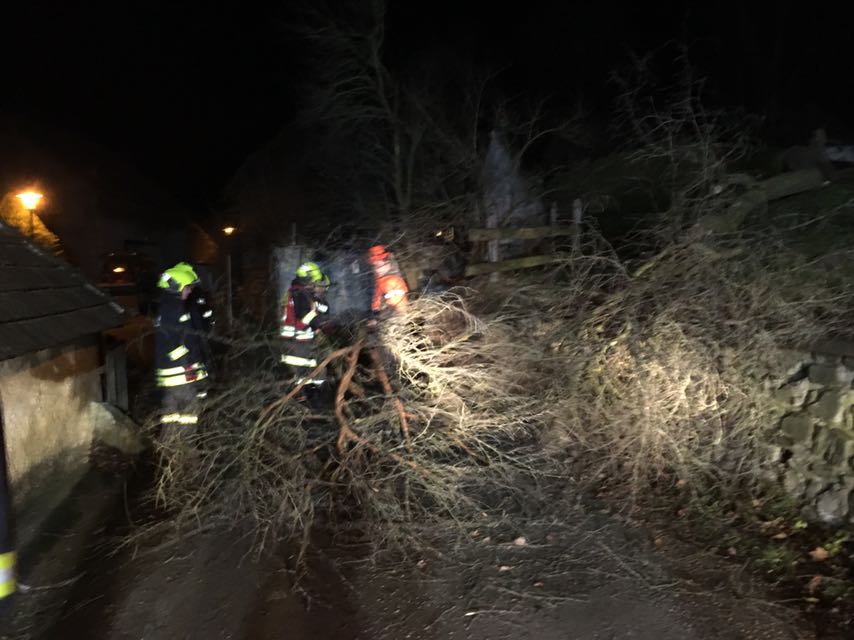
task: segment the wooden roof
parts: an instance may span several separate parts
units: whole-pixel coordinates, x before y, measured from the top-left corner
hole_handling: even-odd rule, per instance
[[[80,272],[61,260],[46,253],[26,239],[16,230],[0,222],[0,360],[6,359],[69,343],[77,339],[119,326],[128,319],[127,312],[84,278]]]

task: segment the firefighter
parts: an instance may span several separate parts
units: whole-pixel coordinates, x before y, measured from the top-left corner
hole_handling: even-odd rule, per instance
[[[408,303],[407,296],[409,291],[405,280],[401,274],[393,255],[384,245],[374,245],[368,251],[368,261],[374,270],[374,291],[372,301],[373,317],[369,325],[376,326],[376,322],[396,314],[405,313],[408,309]]]
[[[192,315],[188,300],[199,281],[198,275],[187,263],[180,263],[162,273],[158,285],[161,291],[155,323],[156,332],[155,350],[156,383],[162,394],[162,408],[161,423],[165,426],[179,426],[182,433],[193,433],[198,422],[198,400],[206,397],[208,372],[202,336],[192,327]]]
[[[10,607],[12,598],[17,590],[15,573],[16,555],[13,542],[14,531],[12,513],[12,503],[7,472],[7,464],[2,419],[0,415],[0,620]]]
[[[326,381],[322,373],[311,379],[306,377],[317,365],[316,332],[327,322],[329,307],[325,299],[325,293],[330,283],[329,279],[315,262],[306,262],[298,268],[287,294],[281,320],[280,336],[285,340],[285,352],[281,357],[281,362],[291,367],[295,372],[295,384],[308,384],[317,388]],[[298,399],[305,399],[302,395]]]
[[[207,367],[207,373],[210,380],[215,380],[214,360],[209,338],[214,328],[216,320],[206,291],[202,288],[201,284],[196,284],[192,289],[186,301],[186,305],[190,316],[190,326],[198,338],[203,357]],[[174,267],[183,269],[195,277],[197,276],[196,271],[189,263],[181,262]]]

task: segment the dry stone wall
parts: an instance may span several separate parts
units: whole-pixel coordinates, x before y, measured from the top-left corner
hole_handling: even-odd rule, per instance
[[[774,392],[782,417],[770,434],[771,470],[774,479],[782,484],[788,494],[800,502],[808,519],[834,525],[854,524],[854,384],[854,344],[835,343],[814,352],[792,352],[792,366]]]

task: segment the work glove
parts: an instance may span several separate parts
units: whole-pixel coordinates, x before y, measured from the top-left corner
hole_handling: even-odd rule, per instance
[[[191,382],[195,381],[197,378],[197,372],[193,368],[189,366],[185,366],[185,377],[186,381]]]

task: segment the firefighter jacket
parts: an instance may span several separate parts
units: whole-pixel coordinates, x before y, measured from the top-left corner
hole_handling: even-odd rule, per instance
[[[298,282],[294,281],[288,291],[281,321],[280,337],[288,339],[293,339],[297,341],[312,341],[315,336],[315,331],[325,322],[329,309],[325,301],[315,296],[311,289]]]
[[[185,303],[188,308],[191,315],[191,321],[193,328],[206,334],[211,332],[215,324],[215,319],[213,310],[210,304],[209,297],[207,293],[199,287],[195,287]]]
[[[382,315],[393,313],[404,313],[408,308],[408,287],[403,277],[398,273],[393,272],[385,275],[376,274],[372,306],[372,310],[375,314]]]
[[[165,292],[161,295],[156,320],[155,352],[156,384],[161,387],[174,387],[194,383],[208,377],[204,336],[193,325],[190,306],[176,294],[171,292]]]

